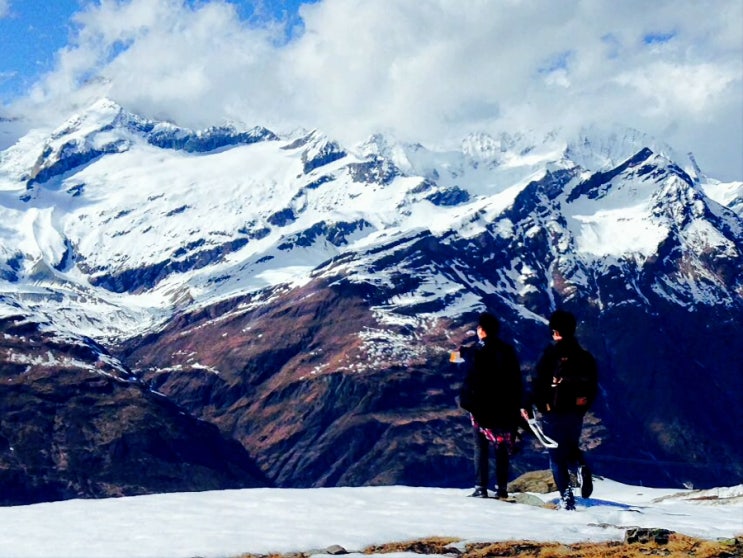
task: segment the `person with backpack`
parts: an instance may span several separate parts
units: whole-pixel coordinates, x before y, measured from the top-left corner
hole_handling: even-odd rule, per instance
[[[577,322],[573,314],[564,310],[557,310],[549,317],[549,325],[554,343],[546,348],[537,363],[530,396],[531,402],[542,415],[544,433],[558,443],[556,448],[549,448],[550,467],[561,498],[561,508],[568,510],[575,510],[575,500],[570,481],[570,471],[574,469],[583,498],[589,497],[593,489],[592,476],[579,445],[584,416],[595,400],[598,390],[598,375],[596,362],[593,356],[581,346],[575,336]],[[526,408],[521,411],[525,419],[531,418]]]
[[[464,362],[465,374],[459,397],[459,405],[469,412],[474,438],[475,491],[470,496],[488,498],[490,444],[494,446],[496,469],[496,498],[506,499],[511,455],[515,447],[517,429],[520,421],[520,410],[523,393],[523,384],[520,366],[515,349],[509,344],[499,338],[500,323],[494,315],[486,312],[479,316],[477,330],[478,342],[473,346],[460,348],[459,355]]]

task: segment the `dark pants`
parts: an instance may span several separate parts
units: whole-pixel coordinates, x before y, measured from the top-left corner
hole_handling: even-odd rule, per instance
[[[489,450],[491,443],[479,429],[476,425],[473,429],[474,441],[474,456],[476,485],[484,488],[488,488],[489,478],[489,461],[490,455]],[[499,491],[506,491],[507,487],[509,472],[509,448],[507,443],[495,443],[495,450],[496,476],[496,489]]]
[[[558,448],[549,449],[550,466],[558,491],[562,496],[570,485],[570,469],[576,470],[579,465],[585,464],[582,452],[579,447],[579,443],[583,421],[583,413],[573,412],[569,413],[548,413],[543,418],[543,429],[546,435],[558,442]]]

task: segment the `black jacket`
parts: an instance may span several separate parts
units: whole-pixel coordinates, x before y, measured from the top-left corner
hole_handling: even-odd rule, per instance
[[[465,362],[465,376],[460,393],[460,406],[470,412],[480,426],[493,429],[511,431],[518,427],[523,394],[523,385],[520,367],[516,353],[512,346],[497,338],[488,337],[474,346],[461,349],[461,355]]]
[[[582,348],[574,336],[561,340],[545,349],[536,367],[536,374],[533,380],[531,400],[541,412],[586,412],[594,402],[598,391],[598,375],[596,362],[592,354]]]

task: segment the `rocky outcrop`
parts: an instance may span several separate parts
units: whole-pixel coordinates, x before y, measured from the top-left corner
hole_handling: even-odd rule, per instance
[[[246,447],[273,484],[290,487],[381,484],[457,486],[470,484],[471,473],[468,418],[458,407],[455,400],[460,379],[456,367],[448,363],[448,355],[434,339],[441,331],[422,337],[416,348],[374,353],[381,348],[374,337],[391,335],[371,315],[363,294],[347,285],[332,286],[319,279],[287,296],[272,292],[277,302],[246,311],[244,299],[185,316],[159,334],[131,344],[125,357],[159,390],[205,420],[217,423],[225,434],[235,437]],[[175,355],[190,354],[191,366]]]
[[[216,426],[196,419],[165,397],[147,389],[96,345],[82,340],[61,339],[39,331],[36,324],[16,318],[0,320],[0,459],[0,505],[16,505],[73,498],[120,496],[153,493],[265,486],[267,481],[240,444],[221,435]]]

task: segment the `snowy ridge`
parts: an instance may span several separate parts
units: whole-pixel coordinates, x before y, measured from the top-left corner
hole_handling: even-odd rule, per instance
[[[702,187],[705,194],[721,205],[728,208],[733,211],[739,216],[743,216],[743,182],[722,183],[715,180],[707,180]]]
[[[740,183],[725,185],[709,180],[700,187],[663,152],[648,150],[645,135],[632,131],[569,143],[553,135],[540,143],[523,136],[475,134],[464,140],[460,151],[438,152],[377,136],[348,151],[318,131],[298,132],[284,139],[261,127],[245,132],[226,127],[193,132],[164,122],[145,121],[105,98],[47,135],[33,132],[0,155],[0,214],[3,224],[0,251],[0,286],[7,304],[14,300],[65,329],[97,338],[124,337],[143,332],[184,306],[262,289],[281,283],[303,284],[317,266],[340,256],[371,250],[376,259],[390,242],[425,229],[450,246],[491,234],[513,249],[548,230],[555,240],[552,268],[581,288],[589,284],[589,266],[604,267],[628,260],[643,265],[668,238],[675,237],[693,261],[683,277],[659,282],[658,290],[686,304],[740,303],[739,286],[727,284],[692,256],[712,251],[733,259],[741,259]],[[515,303],[534,288],[539,266],[525,261],[502,263],[499,283],[463,270],[457,285],[432,271],[418,297],[459,290],[468,280],[483,284],[481,291],[512,293]],[[539,217],[526,217],[536,203],[541,208]],[[692,287],[701,276],[708,286]],[[364,268],[363,257],[353,267]]]
[[[637,130],[617,126],[602,128],[595,125],[580,130],[578,139],[568,142],[565,148],[565,157],[581,167],[594,172],[610,169],[622,163],[644,148],[648,148],[670,160],[683,165],[685,170],[690,173],[694,166],[693,161],[680,154],[670,146],[654,137]]]

